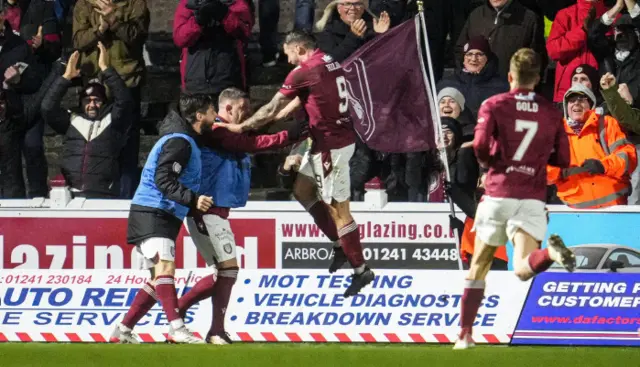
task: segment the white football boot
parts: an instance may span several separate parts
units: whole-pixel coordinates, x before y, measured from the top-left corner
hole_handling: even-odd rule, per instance
[[[214,345],[228,345],[232,344],[232,341],[228,333],[225,332],[220,334],[211,336],[209,339],[209,342]]]
[[[466,333],[464,336],[458,338],[458,339],[455,343],[453,350],[462,350],[469,349],[475,347],[475,343],[474,343],[470,334]]]
[[[117,324],[115,329],[109,339],[109,343],[132,344],[140,344],[136,334],[132,330],[125,326],[121,324]]]
[[[205,342],[203,339],[199,338],[192,333],[185,325],[181,327],[176,329],[170,328],[167,340],[170,342],[180,344],[204,344]]]

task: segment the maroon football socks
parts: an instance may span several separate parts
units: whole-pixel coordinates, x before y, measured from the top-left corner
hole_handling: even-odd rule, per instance
[[[360,273],[364,271],[365,263],[362,246],[360,240],[360,236],[359,229],[355,221],[353,221],[343,227],[338,231],[340,244],[345,254],[351,265],[356,271],[356,273]]]
[[[208,338],[215,335],[219,335],[225,332],[225,318],[226,312],[229,302],[231,296],[232,290],[237,278],[239,268],[235,267],[220,270],[218,276],[217,282],[215,283],[213,296],[212,300],[213,304],[213,316],[210,330],[207,337]]]
[[[164,311],[171,326],[175,329],[182,327],[184,323],[179,313],[177,296],[175,286],[174,277],[163,275],[156,278],[156,292],[158,299],[162,305]]]
[[[316,201],[306,208],[306,209],[313,218],[316,224],[329,240],[333,242],[338,241],[338,234],[336,225],[331,215],[327,204],[321,201]]]
[[[540,249],[533,252],[528,256],[528,263],[532,271],[536,274],[546,271],[554,262],[549,255],[548,248]]]
[[[122,324],[132,330],[135,326],[148,311],[154,306],[157,301],[156,293],[154,287],[151,283],[147,282],[137,293],[129,309],[122,322]]]
[[[485,284],[485,280],[465,280],[465,287],[461,302],[461,331],[459,338],[461,339],[467,335],[471,335],[473,324],[475,320],[480,306],[484,296]]]
[[[185,294],[178,300],[178,306],[181,317],[184,318],[188,309],[192,307],[196,303],[213,296],[214,291],[214,287],[216,283],[216,274],[211,274],[204,277],[199,281]]]

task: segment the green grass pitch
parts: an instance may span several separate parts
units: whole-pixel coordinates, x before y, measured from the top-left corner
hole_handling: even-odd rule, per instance
[[[471,350],[453,351],[449,345],[350,345],[328,344],[321,345],[307,344],[237,344],[222,347],[209,345],[172,345],[160,344],[138,345],[82,344],[5,343],[0,345],[0,367],[27,367],[31,366],[46,367],[70,367],[117,366],[158,367],[169,366],[188,367],[213,366],[217,367],[252,366],[300,367],[323,366],[338,367],[381,366],[386,367],[419,366],[433,367],[437,366],[458,367],[466,366],[481,367],[503,366],[524,367],[574,366],[581,367],[623,365],[636,365],[640,359],[640,348],[591,348],[480,346]]]

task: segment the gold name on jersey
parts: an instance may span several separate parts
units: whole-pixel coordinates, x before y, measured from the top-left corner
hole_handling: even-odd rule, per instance
[[[341,66],[339,62],[334,62],[325,65],[328,70],[328,71],[332,72],[331,71],[337,70],[341,68]]]
[[[532,102],[523,101],[519,101],[516,103],[516,107],[517,111],[526,112],[530,112],[537,113],[539,109],[538,103]]]

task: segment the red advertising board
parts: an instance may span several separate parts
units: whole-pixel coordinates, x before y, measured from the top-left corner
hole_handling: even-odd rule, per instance
[[[124,269],[137,268],[134,246],[126,244],[127,218],[87,218],[51,217],[45,218],[5,217],[0,219],[0,269]],[[238,248],[238,256],[242,267],[252,269],[258,268],[265,269],[276,268],[276,234],[275,219],[232,219],[230,222]],[[176,255],[176,264],[178,268],[190,268],[207,266],[197,252],[184,225],[177,240]]]

